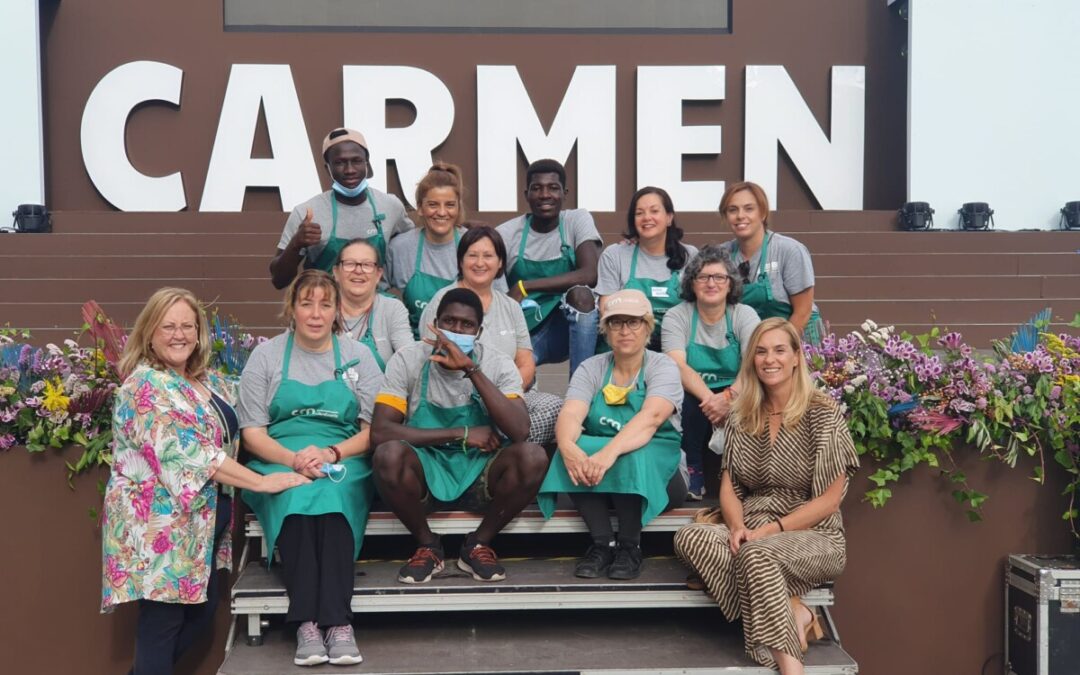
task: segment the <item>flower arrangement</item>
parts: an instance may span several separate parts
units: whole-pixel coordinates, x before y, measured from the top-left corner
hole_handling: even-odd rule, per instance
[[[953,497],[967,508],[969,519],[978,520],[987,495],[971,488],[964,473],[958,469],[953,453],[966,446],[1014,467],[1022,454],[1034,458],[1033,479],[1043,482],[1048,456],[1069,474],[1068,507],[1063,515],[1076,535],[1076,520],[1080,514],[1075,500],[1080,484],[1080,336],[1044,332],[1049,320],[1049,309],[1018,329],[1009,342],[997,341],[991,354],[979,354],[956,332],[942,335],[937,328],[918,337],[867,321],[861,329],[842,337],[827,335],[819,346],[806,345],[806,354],[814,379],[844,408],[859,453],[871,455],[880,466],[869,477],[874,486],[864,495],[876,508],[884,505],[892,495],[891,488],[903,473],[922,463],[937,469],[954,485]],[[1080,315],[1069,325],[1080,327]]]
[[[69,484],[73,476],[95,467],[111,464],[111,425],[114,393],[121,381],[116,367],[126,339],[126,332],[110,320],[96,302],[90,301],[83,306],[84,326],[78,338],[65,340],[62,346],[33,347],[30,343],[31,333],[0,328],[0,451],[22,444],[32,453],[72,445],[82,447],[82,454],[73,462],[67,463]],[[243,331],[236,322],[213,311],[209,317],[213,347],[212,367],[231,377],[238,377],[255,345],[265,340]],[[79,344],[88,340],[89,346]]]

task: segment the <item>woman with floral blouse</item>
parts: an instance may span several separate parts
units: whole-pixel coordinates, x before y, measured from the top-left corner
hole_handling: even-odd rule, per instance
[[[297,472],[259,475],[234,461],[238,436],[234,394],[221,375],[207,368],[211,349],[206,316],[194,295],[180,288],[163,288],[154,293],[138,317],[118,365],[124,383],[117,392],[113,419],[114,455],[111,476],[105,491],[102,528],[103,554],[103,613],[124,602],[139,601],[134,673],[138,675],[171,674],[175,662],[212,619],[219,593],[213,569],[231,566],[231,497],[219,493],[216,484],[274,493],[311,481]]]

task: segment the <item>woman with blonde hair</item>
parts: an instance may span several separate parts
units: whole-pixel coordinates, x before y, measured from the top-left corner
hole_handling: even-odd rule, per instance
[[[114,447],[111,475],[105,491],[102,522],[103,576],[102,612],[134,599],[139,603],[134,671],[138,675],[171,673],[173,665],[212,620],[219,594],[217,568],[231,567],[231,489],[220,495],[215,483],[273,494],[310,481],[294,472],[262,477],[235,462],[238,436],[234,393],[220,373],[208,368],[211,346],[206,316],[195,295],[182,288],[163,288],[154,293],[137,318],[118,364],[123,383],[117,391],[113,419]]]
[[[802,675],[808,635],[822,636],[815,614],[799,598],[817,585],[835,579],[845,567],[846,557],[843,525],[839,509],[850,479],[858,467],[857,455],[845,420],[837,404],[813,386],[796,328],[785,319],[771,318],[761,322],[752,334],[735,386],[741,392],[731,405],[721,476],[720,505],[724,524],[690,524],[680,529],[675,536],[675,552],[702,580],[728,620],[743,619],[745,651],[759,664],[779,669],[782,675]]]

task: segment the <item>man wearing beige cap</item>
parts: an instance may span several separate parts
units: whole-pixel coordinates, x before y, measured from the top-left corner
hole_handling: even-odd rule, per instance
[[[305,268],[316,268],[330,273],[344,244],[358,238],[370,241],[379,253],[379,265],[386,267],[388,241],[398,234],[415,227],[399,198],[368,186],[368,178],[372,176],[367,145],[362,133],[346,128],[338,128],[331,131],[322,142],[322,152],[326,167],[332,181],[332,188],[295,207],[287,220],[274,257],[270,264],[272,283],[281,290],[294,279],[302,260]]]

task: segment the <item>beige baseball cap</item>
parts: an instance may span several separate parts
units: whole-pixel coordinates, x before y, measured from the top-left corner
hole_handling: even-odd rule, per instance
[[[624,289],[607,296],[605,302],[603,319],[613,316],[645,317],[653,314],[651,304],[643,292],[635,289]]]
[[[331,147],[344,142],[355,142],[369,152],[364,136],[360,132],[343,127],[337,128],[328,133],[322,144],[322,153],[325,158],[326,153]]]

